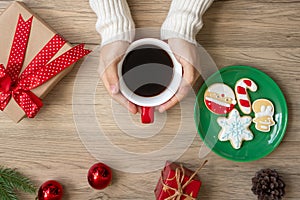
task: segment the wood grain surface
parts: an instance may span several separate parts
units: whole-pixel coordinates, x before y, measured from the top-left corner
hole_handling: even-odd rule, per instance
[[[214,3],[204,16],[205,25],[196,38],[210,54],[219,68],[229,65],[239,64],[254,66],[265,72],[275,80],[281,88],[287,100],[289,111],[289,120],[286,134],[281,144],[273,153],[262,159],[248,163],[238,163],[226,160],[212,153],[207,156],[209,162],[200,174],[203,184],[200,193],[200,199],[208,200],[233,199],[256,199],[251,190],[251,178],[259,169],[268,167],[277,169],[283,177],[287,186],[285,199],[294,200],[300,199],[300,192],[299,188],[300,180],[300,92],[300,0],[219,0]],[[30,120],[26,119],[17,125],[0,112],[0,165],[15,168],[29,177],[38,185],[49,179],[55,179],[63,183],[65,194],[64,199],[69,200],[124,199],[132,200],[155,199],[153,192],[160,175],[159,170],[150,173],[140,174],[127,173],[115,170],[113,184],[108,188],[102,191],[97,191],[90,188],[87,182],[86,175],[89,167],[97,161],[86,149],[78,136],[73,117],[72,98],[74,82],[81,63],[80,61],[73,71],[58,84],[44,100],[44,107],[36,118]],[[23,0],[27,5],[57,31],[72,43],[87,43],[89,48],[93,49],[97,47],[101,39],[95,30],[96,17],[90,8],[87,0]],[[159,27],[162,23],[167,14],[171,0],[127,0],[137,27]],[[116,136],[111,136],[116,145],[135,152],[146,152],[156,150],[152,147],[160,147],[166,144],[178,127],[178,120],[175,116],[180,115],[180,106],[176,107],[168,112],[169,119],[165,137],[161,136],[159,140],[139,140],[139,145],[133,144],[120,133]],[[96,89],[95,107],[97,111],[97,116],[108,116],[105,120],[106,128],[117,133],[118,127],[110,118],[111,100],[100,82]],[[200,138],[196,137],[189,149],[177,160],[193,170],[202,162],[198,158],[199,149],[202,145]],[[7,0],[0,0],[0,13],[13,1]],[[20,194],[20,200],[35,199],[29,195]],[[97,66],[92,64],[91,69],[96,71]],[[138,116],[133,116],[133,120],[138,120]],[[110,149],[102,149],[109,154]]]

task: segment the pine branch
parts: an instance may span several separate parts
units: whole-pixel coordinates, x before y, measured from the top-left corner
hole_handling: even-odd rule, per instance
[[[1,200],[18,200],[18,199],[15,193],[12,188],[5,186],[6,185],[2,183],[0,179],[0,194]]]
[[[15,190],[19,190],[28,193],[35,194],[36,190],[36,188],[33,184],[29,179],[18,172],[16,170],[8,168],[0,167],[0,192],[1,200],[17,200],[18,198],[16,197]]]

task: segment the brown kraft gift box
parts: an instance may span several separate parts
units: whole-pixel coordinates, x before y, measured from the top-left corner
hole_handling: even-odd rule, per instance
[[[26,21],[28,19],[32,16],[34,17],[31,30],[26,52],[25,59],[23,65],[21,73],[35,56],[43,47],[56,33],[55,31],[50,28],[50,27],[31,11],[21,2],[13,2],[0,16],[0,63],[6,67],[8,60],[9,55],[17,24],[20,13]],[[72,70],[73,64],[64,70],[60,73],[42,85],[30,91],[34,93],[34,94],[42,99],[46,96],[49,91],[66,75]],[[17,123],[23,119],[26,115],[22,108],[17,104],[12,97],[4,111],[13,121]],[[56,58],[73,47],[67,42],[57,53],[52,60]]]

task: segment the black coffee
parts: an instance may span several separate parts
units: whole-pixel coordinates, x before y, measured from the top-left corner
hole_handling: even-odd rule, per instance
[[[146,97],[150,97],[158,95],[164,91],[169,85],[172,79],[173,75],[173,64],[172,60],[167,52],[163,50],[158,47],[151,45],[145,45],[135,49],[128,53],[124,60],[122,69],[122,73],[123,79],[128,88],[136,94],[140,96]]]

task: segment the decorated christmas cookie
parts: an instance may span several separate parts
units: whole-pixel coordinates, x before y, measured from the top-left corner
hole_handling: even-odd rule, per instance
[[[253,121],[255,124],[255,128],[260,131],[265,132],[269,132],[271,126],[275,125],[275,123],[273,119],[274,111],[274,107],[271,101],[270,101],[266,99],[259,99],[255,101],[254,102],[252,106],[255,114],[255,119],[254,117]]]
[[[233,90],[228,86],[222,83],[216,83],[210,86],[209,86],[204,95],[204,101],[207,108],[212,112],[216,114],[224,114],[228,113],[233,109],[235,104],[236,104],[235,96]]]
[[[252,140],[254,136],[253,135],[251,131],[250,132],[249,127],[252,121],[252,119],[250,116],[246,116],[240,117],[239,113],[237,109],[233,109],[229,114],[228,118],[224,117],[219,117],[217,120],[218,124],[222,127],[221,131],[219,132],[218,139],[221,141],[230,141],[233,148],[238,150],[241,146],[243,141],[248,141]]]
[[[257,86],[253,80],[247,78],[243,78],[236,82],[235,89],[236,96],[238,103],[239,106],[242,112],[246,114],[250,114],[251,112],[251,103],[247,90],[248,89],[253,92],[254,92],[257,90]]]

